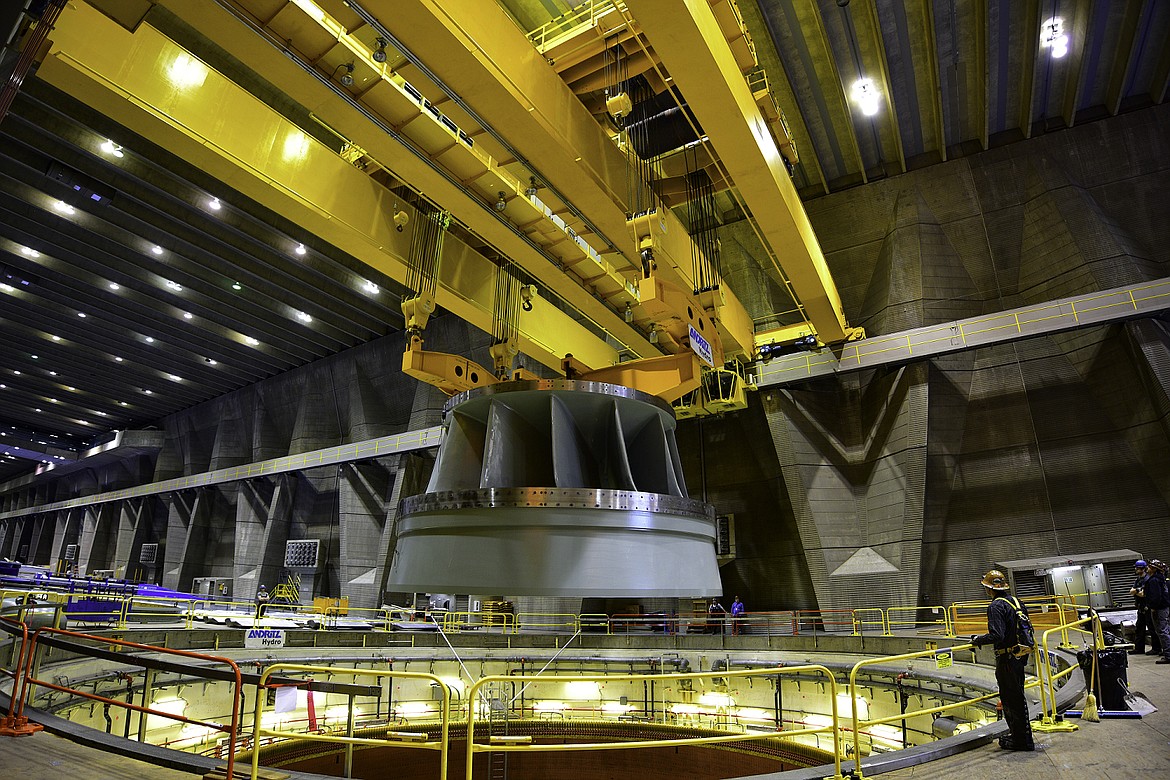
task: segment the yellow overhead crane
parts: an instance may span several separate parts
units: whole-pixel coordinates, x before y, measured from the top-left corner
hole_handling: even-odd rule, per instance
[[[567,253],[563,265],[585,282],[554,283],[558,294],[584,311],[596,306],[598,294],[604,296],[610,311],[617,307],[619,313],[616,323],[606,319],[605,329],[622,334],[619,342],[631,347],[641,359],[613,366],[616,360],[603,358],[605,349],[593,349],[593,357],[586,363],[575,349],[572,363],[562,361],[561,367],[582,376],[593,375],[620,378],[623,384],[641,385],[657,395],[677,401],[692,396],[702,383],[701,354],[710,353],[710,364],[706,370],[716,376],[723,370],[723,353],[734,355],[740,360],[750,360],[760,339],[754,339],[751,321],[742,305],[724,289],[704,292],[696,296],[677,283],[685,279],[683,258],[689,258],[688,238],[675,217],[667,209],[661,214],[644,214],[626,227],[632,235],[635,252],[651,248],[661,260],[659,274],[638,278],[638,273],[610,264],[609,257],[617,261],[621,255],[603,256],[590,244],[592,237],[577,232],[524,185],[524,181],[475,148],[471,138],[454,127],[421,94],[411,94],[408,84],[379,66],[371,50],[343,31],[330,28],[321,30],[347,48],[352,56],[359,56],[366,65],[387,76],[378,80],[392,87],[392,93],[369,91],[362,99],[373,99],[390,94],[404,97],[407,106],[413,97],[416,113],[425,120],[432,113],[438,139],[447,134],[451,138],[433,158],[445,164],[458,152],[470,160],[479,159],[489,178],[496,177],[507,188],[499,192],[499,201],[509,220],[531,236],[538,237],[537,242],[558,254]],[[203,139],[195,138],[196,143],[206,144],[211,154],[196,155],[206,162],[217,161],[221,178],[264,202],[287,201],[290,193],[298,206],[307,206],[313,219],[324,217],[321,233],[340,246],[354,245],[352,238],[376,247],[377,262],[370,263],[398,279],[400,275],[391,264],[384,262],[396,253],[391,243],[382,237],[383,228],[378,227],[379,235],[372,241],[363,236],[341,237],[338,228],[351,228],[337,220],[331,199],[303,198],[308,194],[300,184],[278,182],[280,171],[271,168],[272,157],[265,158],[263,164],[248,167],[247,160],[233,154],[220,156],[223,150],[217,148],[214,135]],[[334,107],[323,104],[320,97],[309,99],[308,87],[299,83],[289,72],[273,80],[295,98],[314,107],[314,113],[324,113],[327,107],[331,111],[325,118],[373,155],[382,159],[395,159],[396,167],[415,170],[408,180],[414,181],[414,175],[424,178],[427,173],[399,154],[388,155],[388,138],[355,133],[357,114],[347,115],[342,120]],[[190,15],[186,5],[163,0],[182,18],[200,28],[206,23],[216,28],[214,38],[231,52],[271,77],[272,69],[280,58],[260,53],[264,46],[248,45],[248,36],[229,22],[230,34],[221,21],[212,25],[211,13]],[[173,108],[187,105],[174,102],[175,94],[160,93],[157,108],[142,100],[150,91],[145,80],[138,79],[141,92],[120,93],[114,97],[129,100],[131,113],[144,107],[153,120],[167,121]],[[465,318],[478,323],[483,308],[473,304],[483,296],[471,290],[464,291],[472,298],[451,298],[445,286],[437,299],[425,305],[443,305]],[[194,126],[182,126],[179,135],[175,124],[160,134],[151,130],[137,115],[131,118],[122,112],[122,121],[145,135],[154,137],[164,144],[178,141],[180,136],[193,137]],[[578,162],[585,176],[596,187],[598,171],[606,166],[587,168],[596,162],[595,158],[581,159],[597,153],[598,145],[582,137],[556,139],[580,141]],[[473,213],[474,229],[512,256],[513,237],[496,229]],[[444,364],[426,373],[438,376],[465,376],[464,383],[480,373],[472,365]],[[57,83],[77,94],[82,82],[96,77],[98,73],[83,66],[81,73],[62,78],[64,71],[57,68]],[[734,408],[738,402],[734,393],[729,401],[724,394],[717,392],[715,404],[684,404],[683,415],[721,408]],[[303,11],[311,23],[320,21],[320,7],[308,0],[298,0],[281,13],[285,16]],[[539,118],[548,115],[547,107],[531,106],[523,115],[535,117],[547,133],[550,128]],[[255,175],[259,182],[267,187],[277,182],[279,189],[272,192],[273,197],[265,196],[245,178]],[[449,189],[449,182],[431,180],[428,186],[431,193],[442,194]],[[673,353],[662,358],[650,356],[655,349],[646,348],[661,339],[662,343],[659,348]],[[90,46],[81,47],[75,38],[72,44],[73,50],[88,55],[96,53]],[[465,181],[478,187],[483,181],[483,175],[468,173]],[[612,145],[597,126],[593,125],[594,134],[603,140],[602,146],[612,150]],[[550,352],[537,349],[537,357],[547,365],[552,365]],[[728,383],[723,378],[707,383],[713,388],[724,388]],[[545,334],[549,332],[546,324],[551,313],[545,310],[540,330]],[[417,5],[433,12],[437,6],[421,0]],[[628,312],[625,323],[621,323],[620,308],[623,301]],[[369,248],[354,253],[365,259],[370,257]],[[171,76],[164,72],[160,84],[164,89]],[[604,183],[592,197],[596,202],[598,193],[610,189]],[[421,338],[414,346],[413,351],[422,355]],[[116,83],[111,69],[111,78],[103,83],[107,88]],[[67,57],[60,61],[68,67],[78,67]],[[632,364],[648,361],[640,373]],[[445,389],[452,391],[464,385],[449,383]],[[430,125],[411,122],[410,127],[426,128]],[[534,344],[526,342],[521,346],[527,353]],[[579,272],[597,266],[597,274]],[[467,188],[460,197],[478,194]],[[574,133],[585,132],[584,126],[575,125]],[[529,250],[517,244],[518,256]],[[542,281],[553,284],[554,280],[541,274]],[[103,100],[103,109],[117,100]],[[547,90],[539,94],[533,93],[533,100],[547,94]],[[107,44],[103,56],[113,54]],[[566,320],[563,324],[568,328],[575,324]],[[610,224],[605,230],[615,237]],[[741,381],[735,383],[739,389],[746,385]],[[651,334],[649,343],[644,339],[647,332]],[[494,78],[501,77],[493,70],[490,75]],[[90,40],[107,39],[90,35]],[[516,209],[527,210],[523,213],[511,213]],[[233,170],[243,161],[242,170]],[[631,329],[631,325],[640,325],[640,330]],[[688,295],[693,299],[682,305]],[[495,371],[484,374],[494,378]],[[215,173],[215,164],[207,167]],[[119,112],[107,112],[117,117]],[[611,156],[610,150],[602,156]],[[459,8],[460,13],[469,9]]]

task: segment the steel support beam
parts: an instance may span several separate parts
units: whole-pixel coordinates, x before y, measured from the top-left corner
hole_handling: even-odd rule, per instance
[[[787,355],[757,366],[757,386],[761,388],[789,384],[814,378],[926,359],[939,355],[1120,321],[1153,316],[1170,308],[1170,279],[1163,279],[1054,301],[865,339],[836,351],[829,349]]]
[[[442,441],[443,429],[440,425],[429,428],[398,434],[221,469],[30,507],[0,513],[0,521],[62,510],[74,509],[147,496],[152,496],[270,476],[371,459],[423,449],[438,447]]]
[[[821,341],[829,343],[845,341],[854,333],[845,320],[841,301],[812,228],[765,122],[706,0],[687,0],[685,5],[674,0],[632,0],[626,3],[678,84],[715,147],[775,255],[783,260],[784,271]]]

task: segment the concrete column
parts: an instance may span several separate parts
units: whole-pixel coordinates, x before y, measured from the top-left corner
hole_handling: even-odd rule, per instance
[[[340,557],[338,568],[342,596],[349,596],[351,606],[378,607],[381,597],[381,574],[386,564],[389,540],[386,535],[388,506],[398,481],[395,477],[398,458],[391,458],[386,460],[347,464],[341,468],[339,478],[339,511]]]
[[[253,599],[260,584],[265,584],[270,593],[281,578],[285,545],[289,537],[289,519],[297,481],[295,475],[281,475],[271,478],[256,478],[240,483],[234,523],[234,559],[232,563],[235,596],[239,599]]]

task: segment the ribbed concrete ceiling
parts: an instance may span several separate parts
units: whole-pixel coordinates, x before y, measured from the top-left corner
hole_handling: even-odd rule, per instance
[[[66,456],[110,430],[141,426],[205,400],[397,330],[400,289],[370,268],[66,95],[30,76],[0,130],[0,301],[0,481],[33,469],[41,452]],[[785,111],[801,157],[792,178],[805,199],[1164,100],[1170,76],[1170,4],[1161,2],[958,0],[815,0],[762,0],[738,6],[777,104]],[[523,30],[531,33],[571,8],[562,0],[500,0]],[[1069,50],[1061,59],[1040,45],[1041,22],[1061,16]],[[858,78],[871,78],[880,96],[877,113],[869,117],[849,94]],[[291,4],[283,0],[237,4],[274,17]],[[493,138],[480,134],[476,140],[506,165],[515,163]],[[319,68],[336,70],[335,41],[320,52]],[[261,95],[265,80],[245,72],[231,76]],[[264,100],[289,115],[307,111],[270,94]],[[583,102],[598,106],[587,80],[577,72]],[[742,216],[725,193],[720,201],[730,220]],[[119,138],[121,158],[100,145],[107,138]],[[107,4],[150,13],[147,2]],[[346,9],[338,2],[325,4],[340,15]]]

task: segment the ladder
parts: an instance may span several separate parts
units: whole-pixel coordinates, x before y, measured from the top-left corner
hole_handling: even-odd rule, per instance
[[[499,736],[507,736],[509,732],[508,713],[508,705],[502,683],[495,683],[485,687],[484,693],[488,706],[488,738]],[[489,755],[489,780],[507,780],[507,753],[502,751],[491,751]]]

